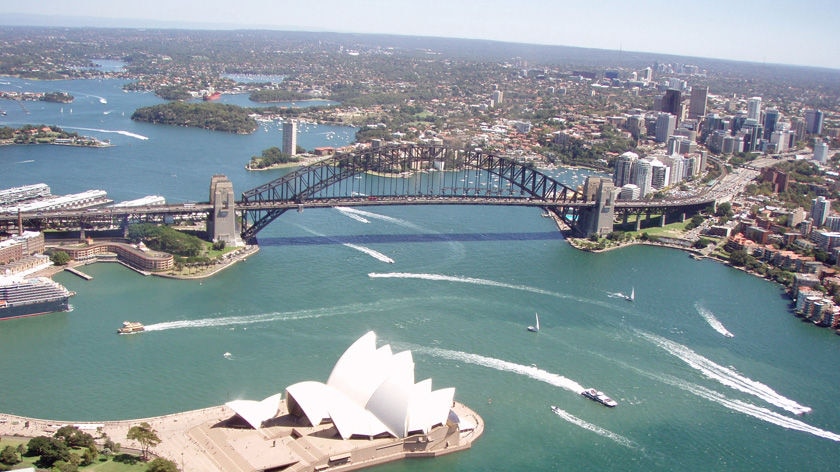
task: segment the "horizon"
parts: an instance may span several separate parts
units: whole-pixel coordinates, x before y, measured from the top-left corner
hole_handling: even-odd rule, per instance
[[[647,0],[641,8],[610,0],[591,5],[545,0],[528,0],[516,6],[500,0],[452,2],[431,0],[421,8],[407,1],[360,0],[351,4],[337,0],[317,0],[303,4],[296,2],[275,3],[268,0],[240,0],[236,9],[218,0],[171,2],[148,0],[142,4],[113,4],[105,0],[88,0],[81,5],[55,0],[46,0],[35,5],[19,4],[0,18],[0,24],[7,26],[32,27],[104,28],[206,30],[264,30],[321,33],[388,35],[424,38],[467,39],[540,46],[556,46],[629,52],[742,62],[840,69],[840,60],[832,46],[840,42],[840,33],[833,27],[840,21],[840,11],[827,0],[803,0],[795,11],[780,15],[774,7],[779,1],[725,3],[721,0],[715,0],[692,10],[675,8],[666,0]]]

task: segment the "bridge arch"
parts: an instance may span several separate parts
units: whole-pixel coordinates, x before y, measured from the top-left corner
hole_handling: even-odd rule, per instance
[[[237,205],[243,215],[242,236],[244,240],[253,240],[257,233],[286,211],[297,208],[368,204],[515,204],[550,207],[554,211],[571,211],[576,218],[576,207],[566,205],[583,202],[584,198],[581,193],[537,170],[533,165],[477,149],[464,151],[444,146],[420,144],[400,144],[340,153],[311,165],[300,168],[284,176],[242,193],[242,199]]]

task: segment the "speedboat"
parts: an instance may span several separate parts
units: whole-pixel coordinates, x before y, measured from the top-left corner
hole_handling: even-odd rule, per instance
[[[608,407],[613,407],[617,406],[617,402],[612,399],[608,396],[602,392],[593,388],[589,388],[582,391],[581,395]]]

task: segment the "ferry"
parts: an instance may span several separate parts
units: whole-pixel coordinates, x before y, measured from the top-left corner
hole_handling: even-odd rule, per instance
[[[617,402],[612,399],[604,393],[593,388],[588,388],[581,392],[581,395],[608,407],[613,407],[617,406]]]
[[[213,92],[203,96],[203,100],[206,101],[214,101],[220,99],[222,94],[219,92]]]
[[[122,326],[117,331],[118,334],[130,334],[142,332],[146,329],[143,324],[139,322],[124,321]]]

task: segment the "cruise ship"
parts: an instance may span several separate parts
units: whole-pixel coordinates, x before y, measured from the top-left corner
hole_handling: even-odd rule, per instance
[[[16,318],[69,310],[69,298],[75,294],[49,278],[37,278],[0,282],[0,319]]]

